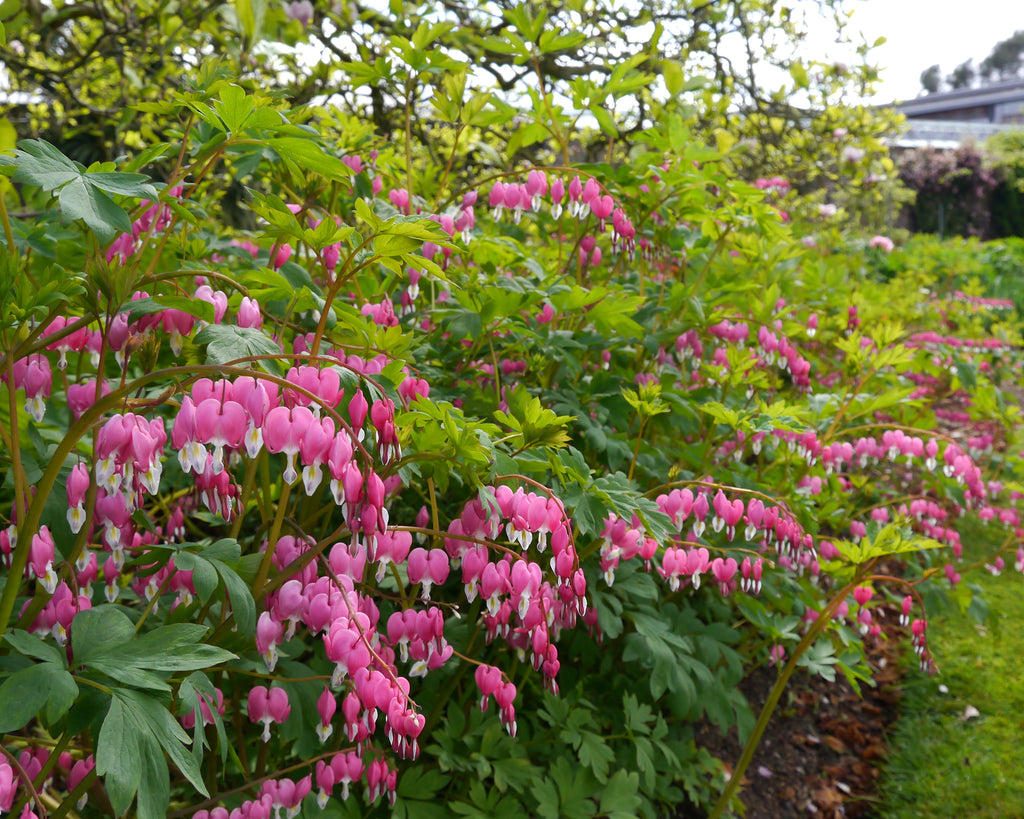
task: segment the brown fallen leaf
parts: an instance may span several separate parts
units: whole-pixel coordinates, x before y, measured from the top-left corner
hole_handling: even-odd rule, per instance
[[[825,735],[823,739],[826,745],[832,750],[837,753],[846,753],[848,749],[847,745],[839,738],[833,735]]]
[[[812,792],[812,797],[816,805],[823,811],[830,811],[843,804],[843,797],[841,793],[833,787],[829,786],[824,786]]]

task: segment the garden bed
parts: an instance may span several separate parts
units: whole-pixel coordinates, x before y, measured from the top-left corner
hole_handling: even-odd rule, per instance
[[[740,797],[746,808],[745,819],[773,819],[869,817],[879,801],[878,784],[888,752],[888,736],[899,716],[900,684],[905,666],[901,656],[906,649],[906,629],[896,624],[897,609],[888,606],[885,613],[882,635],[865,639],[869,666],[873,670],[874,687],[861,684],[859,694],[841,673],[833,682],[804,673],[795,676],[768,726],[744,778]],[[711,725],[703,725],[698,732],[698,743],[726,762],[737,759],[742,749],[733,730],[725,737]],[[778,674],[774,669],[762,667],[746,678],[741,687],[757,714]],[[682,811],[676,819],[697,819],[705,814],[700,811]]]

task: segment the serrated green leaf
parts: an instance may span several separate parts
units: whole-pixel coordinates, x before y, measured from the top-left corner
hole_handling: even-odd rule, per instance
[[[14,158],[6,157],[0,158],[3,163],[17,165],[17,170],[12,177],[13,181],[37,186],[46,191],[51,191],[81,176],[84,168],[71,160],[49,143],[39,140],[30,139],[20,141]]]
[[[220,100],[214,102],[214,108],[220,116],[229,132],[236,132],[242,130],[254,108],[254,101],[241,87],[232,84],[223,88],[220,95]]]
[[[590,768],[600,783],[607,780],[609,767],[615,761],[615,755],[611,747],[609,747],[602,737],[590,731],[582,731],[578,752],[580,763]]]
[[[632,819],[638,815],[641,802],[639,794],[639,777],[637,773],[620,770],[615,773],[608,782],[600,797],[600,813],[611,819]]]
[[[88,183],[85,177],[78,177],[62,187],[58,195],[58,200],[63,213],[72,220],[82,219],[103,244],[110,243],[118,233],[127,233],[131,231],[131,221],[127,213],[104,192]]]

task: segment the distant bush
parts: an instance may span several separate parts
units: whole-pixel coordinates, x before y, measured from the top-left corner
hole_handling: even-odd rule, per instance
[[[1003,132],[995,135],[986,141],[985,148],[990,160],[998,171],[1000,179],[992,195],[991,210],[993,235],[998,237],[1007,236],[1024,236],[1024,129]]]
[[[1013,130],[994,135],[980,148],[973,144],[962,145],[953,152],[930,148],[914,150],[903,155],[898,167],[899,179],[917,195],[914,204],[907,208],[908,226],[914,232],[977,237],[987,239],[1024,235],[1024,130]]]
[[[900,180],[918,194],[910,210],[910,226],[913,231],[951,235],[986,237],[991,234],[992,217],[990,204],[993,193],[999,183],[997,172],[988,166],[982,153],[974,144],[966,144],[951,152],[932,148],[917,150],[904,155],[899,165]]]

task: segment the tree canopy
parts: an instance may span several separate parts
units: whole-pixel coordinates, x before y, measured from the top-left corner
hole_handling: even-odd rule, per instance
[[[984,83],[1004,81],[1024,76],[1024,30],[1019,30],[1009,37],[996,43],[989,54],[975,67],[971,58],[956,67],[945,79],[951,90],[955,90],[972,87],[979,78]],[[920,76],[921,85],[926,93],[935,93],[940,90],[942,83],[941,65],[934,64],[923,71]]]

